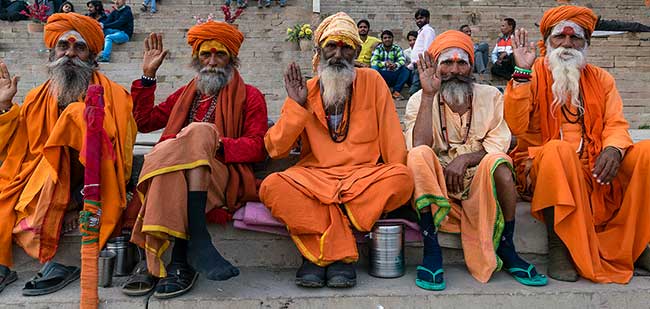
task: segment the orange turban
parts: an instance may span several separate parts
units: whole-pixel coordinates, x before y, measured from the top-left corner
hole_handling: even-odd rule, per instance
[[[231,55],[237,56],[240,48],[244,40],[243,34],[236,28],[228,23],[217,21],[210,21],[196,25],[190,28],[187,34],[187,43],[192,46],[193,54],[197,53],[202,42],[214,40],[223,44],[229,51]]]
[[[329,37],[337,36],[346,39],[346,41],[350,41],[355,45],[351,47],[357,48],[360,47],[363,43],[358,33],[358,29],[353,19],[343,12],[339,12],[328,17],[323,20],[314,33],[313,38],[314,45],[319,46],[323,41]],[[316,72],[320,61],[320,55],[317,51],[313,58],[312,63],[314,72]]]
[[[457,30],[449,30],[444,32],[436,37],[428,48],[427,51],[433,59],[433,61],[437,61],[438,56],[446,49],[451,48],[459,48],[463,50],[468,54],[471,64],[475,63],[474,62],[474,48],[473,43],[470,37],[464,33]]]
[[[99,53],[103,49],[104,41],[104,36],[103,31],[100,25],[95,19],[75,13],[60,13],[51,15],[48,19],[44,29],[44,41],[47,48],[53,48],[61,36],[62,35],[70,31],[77,31],[83,38],[86,42],[90,51],[95,54]]]
[[[554,26],[563,21],[572,21],[584,29],[587,41],[589,41],[592,34],[595,28],[598,18],[591,9],[584,7],[568,5],[563,5],[547,10],[544,14],[540,22],[540,31],[544,39],[538,44],[541,50],[541,56],[545,55],[545,40],[550,33]]]

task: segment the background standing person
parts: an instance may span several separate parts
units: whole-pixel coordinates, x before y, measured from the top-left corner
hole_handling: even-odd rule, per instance
[[[420,8],[415,13],[415,22],[419,29],[417,38],[413,47],[411,55],[411,63],[406,67],[413,72],[412,84],[409,90],[410,95],[412,95],[416,92],[421,89],[418,72],[415,68],[415,63],[418,59],[419,55],[423,54],[434,40],[436,35],[435,30],[430,25],[430,13],[427,9]]]
[[[360,67],[369,68],[372,54],[378,44],[382,43],[380,39],[369,35],[370,27],[369,20],[363,19],[357,22],[358,33],[360,38],[362,42],[361,46],[361,50],[357,58],[354,62],[355,67]]]
[[[498,37],[494,48],[491,55],[491,60],[493,64],[491,71],[493,75],[507,79],[510,79],[514,71],[515,66],[512,46],[511,45],[511,39],[516,27],[516,21],[511,18],[504,18],[501,23],[500,30],[502,34]]]

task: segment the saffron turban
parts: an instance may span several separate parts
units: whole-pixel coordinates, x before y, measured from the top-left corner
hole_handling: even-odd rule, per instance
[[[103,48],[104,42],[104,36],[103,31],[99,23],[93,18],[74,13],[58,13],[50,16],[44,28],[44,41],[47,48],[53,48],[56,44],[61,36],[62,35],[70,31],[77,31],[84,39],[91,53],[96,54],[100,52]]]
[[[244,40],[243,34],[236,28],[228,23],[216,21],[210,21],[196,25],[190,28],[187,34],[187,43],[192,46],[193,54],[198,53],[201,44],[206,41],[216,41],[224,45],[231,55],[237,56],[240,48]]]
[[[437,59],[444,50],[450,48],[459,48],[463,50],[468,54],[471,64],[475,63],[474,62],[474,48],[473,43],[470,37],[464,33],[456,30],[448,30],[437,36],[428,48],[427,51],[433,59],[433,61],[437,61]]]
[[[358,33],[358,29],[353,19],[343,12],[339,12],[328,17],[323,20],[314,33],[313,38],[314,45],[318,46],[329,37],[339,37],[347,41],[351,41],[355,49],[361,46],[363,43]],[[316,52],[312,61],[314,72],[316,72],[320,61],[320,53]]]
[[[541,50],[541,56],[545,55],[545,41],[555,25],[563,21],[572,21],[584,29],[587,42],[589,42],[591,35],[595,29],[598,18],[591,9],[584,7],[568,5],[563,5],[547,10],[544,14],[540,22],[540,31],[544,39],[544,40],[538,43]]]

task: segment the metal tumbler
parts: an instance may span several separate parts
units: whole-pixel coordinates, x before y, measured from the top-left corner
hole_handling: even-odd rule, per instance
[[[113,273],[116,260],[116,256],[115,252],[110,251],[106,250],[101,250],[98,261],[98,287],[110,287],[112,284]]]
[[[134,244],[129,241],[130,236],[126,235],[113,238],[108,241],[106,246],[106,250],[114,252],[116,254],[115,271],[114,275],[119,277],[120,276],[126,276],[130,275],[133,269],[139,260],[139,254],[137,248]]]
[[[369,274],[376,277],[385,278],[396,278],[404,275],[405,271],[404,244],[404,232],[405,228],[403,224],[389,223],[391,224],[376,224],[370,234],[369,251]]]

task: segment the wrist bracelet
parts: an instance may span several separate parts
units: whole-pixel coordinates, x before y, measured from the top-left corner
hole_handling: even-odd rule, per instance
[[[524,69],[517,66],[514,67],[515,71],[516,72],[532,74],[532,70],[528,69]]]
[[[141,79],[148,80],[146,81],[156,82],[157,80],[157,78],[155,77],[149,77],[143,74],[141,77]]]

